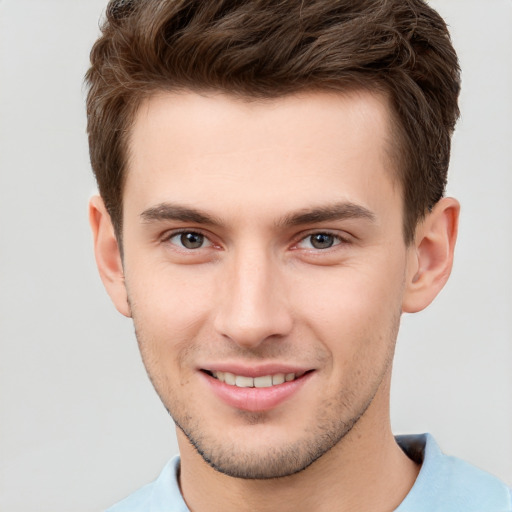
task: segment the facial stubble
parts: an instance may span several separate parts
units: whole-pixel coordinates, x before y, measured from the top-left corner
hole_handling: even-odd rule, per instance
[[[203,426],[208,417],[194,417],[187,405],[179,400],[180,393],[173,389],[165,373],[154,371],[158,366],[158,358],[151,354],[150,348],[154,342],[145,337],[134,315],[135,332],[145,367],[149,377],[158,395],[178,428],[206,463],[216,471],[235,478],[248,479],[271,479],[291,476],[304,470],[336,446],[342,442],[368,410],[381,386],[390,373],[400,318],[400,313],[393,318],[388,339],[379,341],[387,344],[387,352],[380,367],[371,372],[371,384],[362,397],[357,393],[357,389],[366,387],[364,382],[359,382],[349,390],[342,389],[336,397],[328,399],[322,399],[317,409],[319,413],[314,424],[304,429],[299,438],[286,444],[261,447],[252,451],[229,440],[222,431],[213,437]],[[269,413],[258,413],[239,411],[238,418],[242,420],[246,428],[258,428],[271,421]],[[186,383],[181,383],[181,396],[187,396],[183,391]],[[332,416],[332,410],[339,411],[338,415]],[[189,347],[184,352],[192,352],[193,348]],[[187,355],[182,355],[179,359],[186,359]]]

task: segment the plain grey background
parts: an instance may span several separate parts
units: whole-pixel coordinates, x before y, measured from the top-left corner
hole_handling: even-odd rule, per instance
[[[95,187],[89,167],[85,130],[83,75],[88,65],[88,52],[98,33],[98,22],[105,0],[0,0],[0,510],[11,512],[75,512],[101,510],[157,476],[165,461],[176,452],[174,427],[148,381],[139,358],[131,323],[114,310],[96,274],[87,219],[87,202]],[[462,117],[455,135],[449,192],[462,202],[461,226],[455,267],[449,284],[427,312],[404,317],[396,358],[392,398],[393,427],[397,433],[432,431],[445,451],[464,458],[512,483],[512,206],[512,2],[508,0],[438,0],[432,3],[448,20],[463,69]]]

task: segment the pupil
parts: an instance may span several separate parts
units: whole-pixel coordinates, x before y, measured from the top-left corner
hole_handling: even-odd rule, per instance
[[[188,249],[196,249],[201,247],[203,243],[204,239],[203,235],[196,233],[183,233],[180,238],[181,238],[181,242],[184,247]]]
[[[333,245],[334,241],[334,240],[333,236],[328,234],[322,233],[314,235],[313,234],[311,241],[312,246],[316,248],[317,249],[322,249],[329,248]]]

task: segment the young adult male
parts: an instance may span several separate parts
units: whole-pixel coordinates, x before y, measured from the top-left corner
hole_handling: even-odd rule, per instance
[[[498,512],[512,509],[510,492],[503,483],[457,459],[445,457],[429,435],[393,438],[389,418],[389,390],[393,354],[401,313],[421,311],[434,299],[450,275],[460,207],[455,199],[444,197],[451,136],[458,114],[459,68],[443,19],[421,0],[297,1],[116,0],[109,3],[102,36],[93,48],[89,73],[88,124],[92,164],[101,194],[90,201],[90,217],[100,275],[118,311],[133,319],[144,364],[155,389],[176,424],[180,454],[166,466],[158,479],[114,507],[112,511],[389,511]]]

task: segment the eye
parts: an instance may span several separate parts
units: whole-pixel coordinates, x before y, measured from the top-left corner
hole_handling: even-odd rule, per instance
[[[211,246],[211,243],[203,234],[191,231],[188,231],[175,234],[168,239],[171,243],[178,246],[188,250],[193,250]]]
[[[328,233],[320,232],[309,235],[300,241],[297,245],[298,247],[308,249],[314,249],[319,250],[328,249],[336,245],[339,245],[342,241],[341,237]]]

